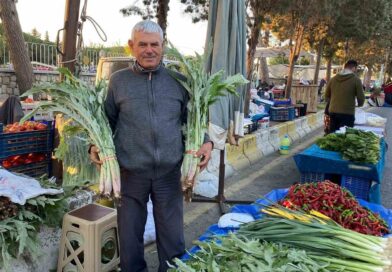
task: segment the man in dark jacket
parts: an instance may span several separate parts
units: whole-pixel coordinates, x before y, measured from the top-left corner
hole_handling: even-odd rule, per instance
[[[341,127],[344,126],[353,127],[355,119],[355,102],[357,101],[359,107],[363,106],[365,99],[361,81],[355,74],[358,64],[355,60],[350,60],[346,62],[343,70],[329,81],[327,85],[325,97],[329,105],[328,109],[330,118],[330,127],[329,132],[333,133]]]
[[[182,255],[185,251],[183,227],[183,198],[180,179],[180,172],[184,149],[182,126],[186,120],[188,96],[187,92],[168,71],[162,64],[163,44],[163,33],[159,25],[151,21],[143,21],[136,24],[132,32],[132,37],[129,43],[136,61],[132,67],[115,72],[110,78],[107,98],[105,104],[106,113],[113,132],[117,158],[121,169],[121,205],[118,209],[118,218],[120,245],[120,259],[122,271],[131,272],[148,271],[144,256],[143,237],[147,215],[147,203],[150,196],[153,203],[153,212],[156,229],[156,239],[159,261],[159,272],[166,271],[168,267],[166,262]],[[195,155],[203,157],[199,167],[205,168],[211,155],[212,143],[207,141]],[[91,154],[92,160],[98,163],[96,148],[91,148]]]

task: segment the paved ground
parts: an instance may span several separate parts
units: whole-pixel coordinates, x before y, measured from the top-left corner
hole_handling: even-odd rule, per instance
[[[256,164],[225,180],[225,195],[227,199],[240,200],[249,200],[253,201],[259,198],[274,189],[281,188],[286,188],[299,180],[300,175],[296,167],[292,156],[297,153],[302,151],[314,142],[316,138],[323,135],[322,128],[295,142],[292,146],[291,154],[287,156],[282,156],[277,153],[264,157]],[[214,203],[185,203],[185,231],[186,247],[190,249],[193,240],[197,239],[210,225],[217,223],[220,216],[220,210],[218,205]],[[391,163],[392,159],[391,150],[388,150],[387,153],[382,184],[382,202],[383,206],[392,209],[392,168]],[[386,142],[392,144],[392,108],[371,108],[370,111],[388,119],[387,128]],[[155,244],[146,247],[146,260],[148,264],[150,272],[157,271],[157,254]]]

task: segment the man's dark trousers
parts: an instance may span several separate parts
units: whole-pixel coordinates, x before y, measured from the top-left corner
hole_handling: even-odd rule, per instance
[[[147,267],[144,257],[144,248],[143,237],[147,216],[147,204],[150,195],[153,203],[153,211],[156,233],[156,240],[160,265],[159,272],[163,272],[169,269],[166,262],[171,260],[175,257],[179,257],[185,252],[185,247],[183,229],[183,197],[180,180],[180,169],[179,167],[165,176],[157,179],[150,179],[142,178],[132,175],[129,171],[121,170],[121,205],[118,209],[118,218],[120,245],[120,259],[122,272],[136,272],[147,271]]]
[[[333,113],[329,113],[330,119],[330,128],[329,132],[332,133],[333,133],[341,127],[345,126],[349,127],[353,127],[354,126],[355,116],[353,115],[347,114]]]

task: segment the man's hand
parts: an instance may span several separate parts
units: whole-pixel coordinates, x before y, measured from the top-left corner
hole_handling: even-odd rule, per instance
[[[100,151],[97,146],[93,145],[92,145],[90,149],[90,154],[89,154],[91,161],[97,165],[98,166],[102,165],[104,163],[100,160],[99,153]]]
[[[201,157],[201,160],[199,164],[198,165],[200,168],[200,172],[204,170],[206,167],[211,157],[211,154],[213,146],[212,142],[206,142],[208,143],[204,143],[196,153],[195,155],[198,157]]]

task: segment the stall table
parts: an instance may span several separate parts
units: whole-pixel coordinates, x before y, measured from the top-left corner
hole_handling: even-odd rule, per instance
[[[364,199],[374,203],[381,203],[380,184],[382,180],[385,161],[386,142],[382,139],[380,144],[381,146],[379,163],[375,164],[371,164],[357,163],[343,159],[341,154],[338,152],[323,150],[318,145],[314,144],[300,153],[294,156],[294,159],[298,169],[301,173],[301,182],[311,182],[322,181],[326,179],[330,179],[332,175],[339,175],[341,178],[341,186],[350,190],[356,197]]]
[[[252,215],[254,219],[259,219],[262,215],[260,210],[263,205],[269,205],[272,203],[270,201],[276,202],[284,198],[288,193],[288,189],[277,189],[270,192],[262,198],[258,199],[254,203],[250,204],[240,204],[236,205],[231,208],[230,212],[235,213],[244,213]],[[361,199],[357,199],[360,205],[369,209],[374,212],[377,212],[385,221],[388,225],[391,232],[392,230],[392,210],[384,207],[382,205],[371,203]],[[205,232],[197,239],[200,241],[204,241],[210,239],[211,237],[218,236],[226,235],[230,232],[236,232],[237,229],[232,227],[224,228],[220,228],[218,224],[214,224],[209,226]],[[193,246],[193,247],[186,251],[189,253],[184,254],[181,259],[185,261],[189,260],[192,254],[194,254],[201,249],[197,246]],[[392,234],[389,234],[384,237],[392,237]]]

